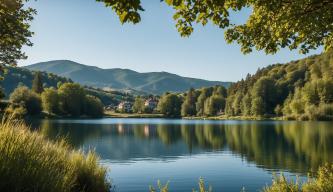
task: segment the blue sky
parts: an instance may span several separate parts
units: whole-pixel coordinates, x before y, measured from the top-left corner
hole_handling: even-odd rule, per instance
[[[256,51],[247,55],[242,54],[237,44],[227,44],[224,39],[224,31],[212,25],[208,25],[204,27],[200,25],[196,26],[193,35],[188,38],[181,38],[175,28],[172,16],[173,10],[158,0],[143,0],[143,5],[146,10],[142,15],[142,22],[136,25],[127,24],[121,25],[118,19],[111,9],[104,7],[103,3],[98,3],[93,0],[40,0],[30,2],[29,5],[37,9],[38,14],[32,24],[32,31],[36,32],[32,40],[35,46],[23,48],[29,58],[19,62],[20,66],[51,60],[66,59],[75,61],[84,64],[97,66],[101,68],[127,68],[141,72],[166,71],[184,76],[223,81],[238,81],[248,73],[254,73],[258,68],[277,63],[283,63],[305,57],[296,51],[282,50],[274,55],[266,55],[265,53]],[[237,23],[244,22],[251,10],[246,10],[232,16],[233,21]],[[315,54],[320,53],[320,49],[309,54]]]

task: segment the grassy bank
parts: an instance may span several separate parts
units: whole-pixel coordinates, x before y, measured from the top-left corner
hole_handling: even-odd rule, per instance
[[[106,170],[98,165],[98,158],[92,151],[85,155],[81,152],[72,150],[64,141],[54,142],[50,142],[38,133],[29,131],[25,124],[20,121],[6,120],[1,123],[0,128],[0,191],[25,191],[72,192],[100,192],[109,191],[110,186],[106,179]]]

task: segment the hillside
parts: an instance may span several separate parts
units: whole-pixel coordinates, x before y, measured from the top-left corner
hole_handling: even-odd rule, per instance
[[[4,80],[0,81],[0,85],[4,90],[4,92],[7,99],[11,93],[12,93],[14,89],[20,85],[23,85],[31,88],[34,76],[34,72],[24,68],[18,67],[6,67],[7,72],[4,76]],[[140,94],[132,90],[126,90],[126,92],[115,91],[109,90],[103,90],[91,87],[85,86],[84,88],[89,95],[92,95],[97,97],[101,100],[104,105],[116,105],[120,102],[124,100],[128,100],[130,101],[134,100],[133,93]],[[66,82],[71,82],[72,80],[68,78],[63,77],[50,73],[43,72],[41,73],[43,85],[45,87],[56,87],[59,82],[63,83]]]
[[[66,60],[60,60],[56,61],[52,61],[34,64],[25,67],[28,69],[36,71],[45,71],[69,78],[76,82],[85,85],[101,88],[109,87],[109,88],[121,90],[128,89],[132,89],[148,93],[157,94],[161,94],[168,91],[171,92],[182,92],[192,87],[193,88],[207,87],[217,85],[223,85],[227,87],[231,84],[227,82],[209,81],[200,79],[188,78],[165,72],[157,72],[141,73],[127,69],[121,69],[117,68],[111,69],[102,69],[97,67],[89,66]]]
[[[33,79],[35,74],[31,71],[27,69],[18,67],[6,67],[6,71],[7,71],[4,75],[4,80],[0,82],[1,86],[4,90],[6,98],[7,98],[18,85],[23,85],[31,88]],[[57,87],[58,82],[66,82],[71,81],[70,79],[58,76],[54,74],[50,73],[43,72],[41,73],[44,86],[45,87]]]
[[[287,117],[291,119],[299,119],[322,120],[333,119],[333,50],[322,54],[311,56],[307,58],[295,61],[285,64],[276,64],[260,69],[253,75],[249,75],[244,79],[232,85],[228,91],[225,113],[234,116],[251,116],[274,115]]]

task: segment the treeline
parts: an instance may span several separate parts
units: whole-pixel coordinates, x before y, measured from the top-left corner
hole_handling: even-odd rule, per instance
[[[221,86],[217,86],[213,87],[205,88],[194,90],[196,89],[190,89],[187,93],[181,94],[167,93],[160,98],[157,109],[167,117],[178,117],[183,116],[181,117],[198,116],[212,116],[224,113],[226,99],[227,95],[227,91],[225,87]]]
[[[89,95],[86,93],[85,89],[78,84],[69,82],[65,83],[58,83],[57,88],[52,87],[44,88],[40,73],[37,72],[34,79],[32,83],[32,90],[25,86],[18,86],[11,94],[9,98],[10,106],[6,109],[6,113],[11,114],[18,117],[22,117],[28,115],[38,115],[43,112],[47,113],[51,115],[79,117],[80,116],[101,117],[103,114],[104,107],[101,101],[97,97]]]
[[[158,106],[159,111],[169,117],[206,116],[215,116],[217,115],[251,117],[283,117],[288,119],[309,120],[333,120],[333,51],[329,51],[320,55],[313,56],[286,64],[275,64],[259,70],[253,75],[248,74],[246,78],[231,85],[228,90],[220,86],[196,90],[192,89],[184,94],[165,94],[161,99]]]

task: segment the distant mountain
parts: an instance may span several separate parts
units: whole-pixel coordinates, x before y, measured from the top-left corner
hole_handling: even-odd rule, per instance
[[[113,89],[118,89],[122,90],[127,89],[132,89],[148,93],[157,94],[161,94],[168,91],[171,92],[183,92],[192,87],[193,88],[207,87],[217,85],[229,86],[230,82],[209,81],[205,80],[185,77],[165,72],[158,72],[140,73],[132,70],[115,68],[113,69],[102,69],[97,67],[89,66],[66,60],[57,60],[55,61],[44,62],[26,66],[25,68],[35,71],[44,71],[72,79],[72,80],[81,84],[101,88],[109,87]]]
[[[10,95],[14,90],[14,89],[21,85],[26,86],[30,88],[32,87],[32,82],[36,73],[25,68],[17,67],[11,67],[5,66],[6,72],[4,75],[4,80],[0,81],[0,87],[4,89],[4,92],[7,99]],[[104,90],[96,88],[85,86],[84,88],[88,95],[92,95],[97,97],[101,100],[103,104],[108,105],[112,104],[115,105],[124,100],[133,101],[135,95],[139,94],[140,95],[145,94],[132,90],[124,90],[123,92],[110,90]],[[52,73],[42,72],[41,75],[44,88],[45,87],[57,87],[59,83],[72,82],[70,78],[61,77]]]

